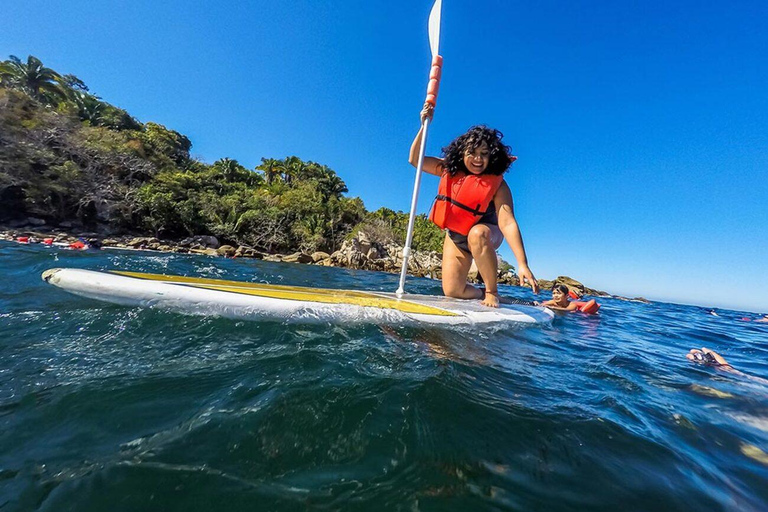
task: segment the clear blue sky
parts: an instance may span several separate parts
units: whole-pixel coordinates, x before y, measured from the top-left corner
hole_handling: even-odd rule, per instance
[[[568,274],[590,286],[621,294],[663,300],[768,312],[768,19],[768,3],[762,1],[522,2],[508,0],[444,1],[441,50],[445,60],[441,94],[428,148],[431,155],[473,124],[484,123],[500,129],[519,158],[508,175],[533,272],[544,279]],[[208,162],[229,156],[252,168],[264,157],[297,156],[332,166],[370,210],[383,206],[408,210],[414,173],[406,161],[424,95],[430,57],[426,29],[431,0],[349,1],[258,0],[246,2],[29,0],[5,3],[0,56],[33,54],[58,71],[78,75],[97,94],[145,121],[156,121],[191,137],[194,155]],[[426,213],[437,186],[436,177],[424,178],[419,211]],[[514,262],[507,247],[501,255]]]

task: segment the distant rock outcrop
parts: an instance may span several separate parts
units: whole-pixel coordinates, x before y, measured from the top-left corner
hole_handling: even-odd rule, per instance
[[[324,259],[317,263],[348,268],[396,272],[401,269],[403,261],[403,247],[391,242],[382,243],[371,240],[366,233],[361,231],[354,238],[344,241],[340,249],[330,255],[326,264]],[[441,278],[441,255],[433,251],[429,252],[422,252],[412,251],[408,261],[408,270],[411,275]]]
[[[570,290],[580,296],[586,295],[595,296],[611,296],[608,293],[587,287],[579,281],[567,276],[559,276],[553,280],[538,279],[540,287],[545,290],[550,290],[554,287],[561,284],[566,286]]]

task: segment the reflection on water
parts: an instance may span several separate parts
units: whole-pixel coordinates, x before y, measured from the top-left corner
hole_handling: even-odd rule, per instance
[[[66,294],[41,282],[39,273],[53,266],[159,272],[299,285],[392,291],[398,276],[311,266],[113,251],[74,253],[55,249],[0,243],[0,265],[7,281],[0,294],[0,510],[632,510],[767,510],[768,502],[768,385],[691,363],[684,358],[690,348],[706,346],[722,353],[737,367],[754,376],[768,376],[768,327],[739,321],[743,314],[722,311],[716,318],[702,308],[605,300],[599,317],[573,315],[556,318],[551,326],[481,332],[368,326],[300,326],[195,317],[107,305]],[[439,282],[415,278],[411,291],[439,294]],[[507,293],[531,299],[526,291],[508,287]]]

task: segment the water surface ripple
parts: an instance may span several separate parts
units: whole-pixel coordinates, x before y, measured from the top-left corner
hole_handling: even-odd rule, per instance
[[[690,363],[683,357],[690,348],[706,346],[724,354],[735,366],[755,376],[768,377],[768,325],[738,321],[745,314],[724,311],[716,318],[701,308],[660,303],[644,304],[605,299],[599,318],[576,315],[556,318],[551,326],[481,332],[458,330],[381,329],[376,326],[293,325],[235,321],[108,305],[70,295],[43,283],[38,276],[49,267],[116,269],[313,286],[391,291],[397,287],[397,275],[291,264],[116,251],[82,253],[0,242],[0,265],[5,283],[0,291],[0,510],[105,511],[486,510],[566,511],[587,510],[768,510],[768,385]],[[413,278],[410,292],[438,294],[439,282]],[[531,295],[514,287],[505,291],[525,299]]]

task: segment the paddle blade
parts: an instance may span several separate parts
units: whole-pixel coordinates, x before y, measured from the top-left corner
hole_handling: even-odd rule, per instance
[[[439,43],[442,0],[436,0],[431,11],[429,18],[429,35],[430,47],[433,58],[439,54]]]

